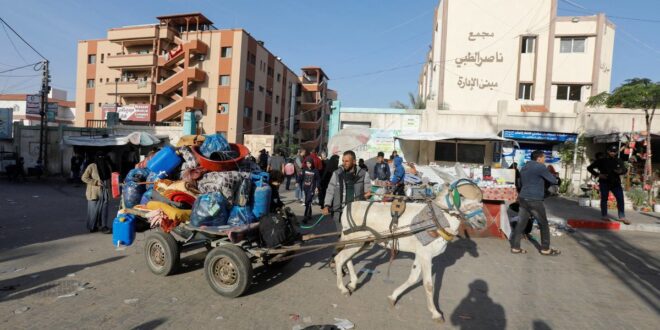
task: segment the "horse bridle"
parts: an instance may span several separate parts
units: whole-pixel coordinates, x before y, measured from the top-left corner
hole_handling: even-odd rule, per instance
[[[448,193],[445,196],[445,201],[449,212],[454,211],[465,221],[469,221],[476,216],[483,216],[483,209],[479,208],[473,211],[466,213],[461,210],[461,195],[459,191],[458,192],[458,187],[465,185],[470,185],[477,186],[474,182],[466,178],[462,178],[455,181],[449,185]]]

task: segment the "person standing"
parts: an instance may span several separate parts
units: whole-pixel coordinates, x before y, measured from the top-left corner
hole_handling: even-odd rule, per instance
[[[396,195],[401,195],[401,196],[405,195],[405,186],[404,184],[405,170],[403,166],[403,160],[400,156],[395,156],[393,160],[394,164],[394,173],[390,180],[390,185],[394,186],[394,190],[393,194]]]
[[[515,254],[526,253],[527,251],[520,248],[520,243],[521,237],[526,228],[531,215],[535,218],[540,228],[541,234],[541,247],[540,254],[547,256],[555,256],[560,254],[560,250],[550,248],[550,237],[549,226],[544,205],[544,190],[545,186],[544,182],[547,181],[553,184],[557,184],[556,177],[551,174],[545,166],[545,153],[539,149],[531,153],[531,161],[526,163],[521,170],[521,178],[522,188],[519,197],[520,208],[518,224],[516,226],[511,237],[511,253]]]
[[[368,168],[366,164],[365,163],[364,159],[360,158],[358,162],[358,166],[365,171],[368,172]]]
[[[514,184],[518,193],[520,193],[521,189],[521,183],[520,172],[518,168],[518,164],[515,162],[513,162],[509,169],[513,169],[515,171],[515,175]]]
[[[305,207],[303,223],[306,224],[311,220],[312,216],[312,206],[314,197],[318,192],[320,184],[320,175],[318,171],[314,166],[314,161],[310,156],[305,160],[305,164],[302,176],[303,176],[302,183],[304,195]]]
[[[284,166],[284,173],[286,181],[286,191],[290,190],[290,186],[291,178],[294,177],[295,173],[295,167],[294,163],[292,159],[289,159],[285,165]]]
[[[391,171],[388,163],[385,161],[383,152],[378,152],[377,157],[377,162],[374,166],[371,176],[373,180],[388,181],[391,177]]]
[[[78,183],[80,179],[80,174],[82,166],[83,160],[79,153],[74,153],[70,161],[71,178],[71,182],[76,183]]]
[[[108,208],[110,185],[110,181],[112,170],[111,164],[105,155],[101,152],[97,152],[94,162],[89,165],[85,170],[82,176],[81,180],[87,185],[86,190],[86,197],[88,201],[87,220],[87,227],[90,232],[96,232],[100,226],[102,233],[109,234],[112,232],[112,223],[108,218]]]
[[[333,174],[339,167],[339,155],[332,155],[329,159],[325,160],[321,176],[320,186],[319,193],[319,205],[323,208],[325,204],[326,191]]]
[[[262,171],[267,171],[269,157],[267,152],[265,149],[261,149],[260,152],[258,159],[258,164]]]
[[[298,154],[294,161],[296,180],[295,198],[302,203],[304,203],[302,190],[301,183],[303,167],[304,160],[306,159],[307,153],[305,149],[299,149]]]
[[[620,176],[626,172],[623,162],[618,156],[618,147],[613,145],[608,148],[606,157],[599,158],[586,168],[593,176],[597,176],[599,180],[600,195],[601,201],[600,200],[601,215],[603,220],[609,221],[607,205],[610,190],[616,199],[618,212],[618,220],[629,226],[630,222],[625,218],[623,191]]]
[[[324,201],[324,207],[321,212],[325,216],[332,214],[333,220],[335,224],[338,234],[341,235],[342,229],[341,218],[344,206],[354,201],[367,199],[370,195],[371,183],[367,175],[367,172],[357,166],[355,153],[350,150],[344,152],[342,158],[342,166],[335,171],[333,173],[329,183]],[[342,249],[336,247],[329,267],[334,268],[334,255]]]
[[[282,155],[281,151],[277,150],[271,158],[269,159],[267,168],[269,173],[275,172],[277,177],[282,177],[284,174],[285,159]],[[279,190],[279,186],[277,186],[278,188]]]

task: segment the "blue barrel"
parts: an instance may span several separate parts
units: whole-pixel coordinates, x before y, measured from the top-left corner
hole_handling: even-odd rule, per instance
[[[270,179],[270,176],[268,172],[252,172],[251,175],[251,179],[255,184],[259,182],[262,182],[268,184]]]
[[[166,146],[158,152],[149,160],[147,164],[147,168],[152,172],[159,173],[164,172],[168,174],[172,174],[175,168],[176,168],[182,163],[182,159],[177,154],[174,148],[170,146]]]
[[[255,184],[256,186],[254,191],[253,204],[252,210],[254,215],[258,219],[270,213],[270,209],[271,197],[272,191],[270,185],[266,182],[260,181]]]
[[[132,244],[135,238],[135,217],[131,214],[120,214],[114,219],[112,228],[113,234],[112,240],[114,246],[123,245],[128,246]]]

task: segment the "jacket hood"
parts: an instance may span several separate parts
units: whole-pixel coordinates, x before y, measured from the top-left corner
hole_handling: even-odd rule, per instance
[[[402,166],[403,162],[403,159],[401,157],[397,156],[398,157],[395,157],[393,161],[395,166]]]

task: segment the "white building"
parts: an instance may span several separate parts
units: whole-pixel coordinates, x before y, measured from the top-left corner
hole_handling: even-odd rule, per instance
[[[67,92],[65,91],[53,88],[49,94],[49,98],[48,102],[51,103],[51,108],[54,112],[55,105],[57,105],[57,110],[56,115],[48,121],[48,126],[67,125],[73,126],[76,114],[75,101],[67,101]],[[9,108],[13,109],[12,116],[14,122],[20,122],[24,125],[40,125],[40,115],[37,113],[29,113],[27,110],[27,103],[28,94],[0,94],[0,108]]]
[[[419,78],[419,94],[427,100],[427,108],[449,110],[460,112],[498,112],[498,101],[506,100],[506,112],[536,112],[573,113],[576,102],[584,102],[591,96],[610,89],[611,72],[615,27],[604,15],[557,17],[557,0],[440,0],[435,13],[432,46]]]

